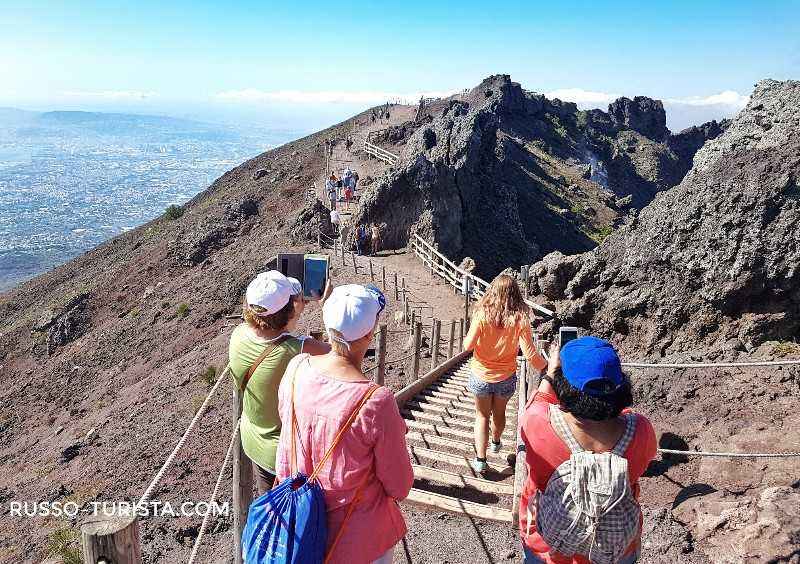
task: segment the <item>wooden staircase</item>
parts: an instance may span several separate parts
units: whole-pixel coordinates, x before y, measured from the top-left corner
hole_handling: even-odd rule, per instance
[[[500,453],[487,453],[489,469],[484,475],[476,474],[468,463],[475,455],[473,443],[474,399],[466,387],[468,379],[468,357],[463,353],[398,394],[398,403],[409,430],[407,440],[414,470],[415,484],[406,501],[412,503],[480,518],[512,523],[513,519],[512,507],[514,495],[517,404],[516,396],[508,402],[506,428],[502,436],[503,447]]]

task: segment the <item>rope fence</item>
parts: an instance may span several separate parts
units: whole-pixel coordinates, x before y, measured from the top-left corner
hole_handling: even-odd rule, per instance
[[[793,365],[800,365],[800,360],[786,360],[782,361],[763,361],[741,362],[696,363],[655,363],[623,362],[621,363],[623,367],[638,368],[678,368],[682,369],[699,368],[725,368],[754,367],[782,366]]]
[[[142,507],[150,498],[166,472],[172,464],[176,456],[183,446],[191,433],[207,408],[210,401],[229,372],[229,366],[227,366],[220,375],[217,381],[209,392],[204,401],[198,409],[184,433],[151,482],[138,502],[136,507]]]
[[[240,420],[238,420],[232,433],[230,442],[224,459],[210,498],[207,506],[212,507],[216,501],[221,483],[233,452],[233,449],[239,438]],[[188,564],[194,564],[200,546],[207,528],[211,513],[209,510],[204,516],[203,520],[191,553]]]
[[[757,453],[722,452],[692,451],[685,450],[663,449],[659,448],[658,452],[662,454],[672,454],[688,456],[709,457],[753,458],[781,458],[800,457],[800,452]]]

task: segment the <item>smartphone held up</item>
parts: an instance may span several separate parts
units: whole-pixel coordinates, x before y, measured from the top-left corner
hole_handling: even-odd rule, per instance
[[[303,297],[307,300],[320,300],[324,293],[328,281],[330,266],[329,256],[324,254],[281,253],[277,257],[278,270],[285,275],[295,278],[300,281],[303,289]]]

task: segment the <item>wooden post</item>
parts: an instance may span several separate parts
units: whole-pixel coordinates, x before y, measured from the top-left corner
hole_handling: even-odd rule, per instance
[[[404,303],[404,322],[409,322],[409,314],[410,312],[409,303],[407,299],[404,294],[403,305]]]
[[[448,359],[452,358],[454,349],[455,334],[456,320],[451,320],[450,325],[449,333],[448,350]]]
[[[102,512],[88,518],[81,527],[81,537],[84,564],[98,564],[102,562],[117,564],[142,564],[142,556],[139,521],[135,516],[126,515],[119,511],[115,514],[107,515]]]
[[[464,318],[468,328],[470,316],[470,293],[469,274],[464,277],[464,282],[465,314]]]
[[[385,265],[382,265],[382,288],[385,293],[387,291],[386,278],[386,269]]]
[[[404,301],[406,298],[407,300],[406,296],[407,292],[406,293],[406,288],[405,277],[402,277],[401,282],[401,287]]]
[[[247,519],[248,512],[253,493],[253,475],[252,464],[242,448],[241,439],[234,448],[233,457],[233,510],[234,562],[238,564],[242,564],[242,535]],[[243,397],[238,386],[234,386],[232,415],[233,425],[236,425],[241,415],[243,406]]]
[[[371,259],[368,260],[369,264],[369,269],[371,282],[373,282],[374,284],[375,279],[374,275],[373,264],[371,260]]]
[[[358,267],[354,252],[351,251],[350,253],[353,266],[355,274],[358,274]]]
[[[465,326],[465,321],[463,318],[459,320],[459,339],[458,350],[460,353],[463,349],[463,343],[465,332],[464,330]]]
[[[519,367],[518,390],[517,424],[516,441],[516,456],[513,488],[514,494],[512,504],[512,523],[515,528],[518,524],[520,495],[527,477],[527,470],[525,445],[521,438],[520,427],[521,418],[527,403],[527,362],[523,359]]]
[[[317,248],[320,249],[322,248],[321,237],[321,232],[318,231],[317,236]]]
[[[387,325],[383,322],[379,327],[377,347],[377,367],[375,379],[375,383],[379,385],[384,385],[385,380],[386,358]]]
[[[396,270],[393,275],[394,285],[395,300],[399,300],[399,295],[398,278]]]
[[[415,321],[413,336],[413,371],[414,379],[418,379],[419,376],[420,360],[421,332],[422,327],[420,321]]]
[[[411,310],[410,324],[410,328],[409,337],[413,337],[415,329],[416,319],[416,310]]]
[[[433,319],[431,349],[431,370],[438,366],[439,360],[440,332],[441,334],[441,321],[438,319]]]

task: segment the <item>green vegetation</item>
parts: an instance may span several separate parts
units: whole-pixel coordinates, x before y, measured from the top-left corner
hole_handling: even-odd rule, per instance
[[[206,384],[210,389],[216,381],[217,373],[217,367],[212,365],[207,367],[200,373],[200,377]]]
[[[48,554],[57,556],[61,558],[65,564],[84,564],[79,545],[80,537],[78,531],[64,524],[52,532],[49,537],[48,544]]]
[[[134,318],[138,318],[141,313],[141,309],[138,306],[133,308],[128,312],[128,316]]]
[[[780,357],[784,357],[792,355],[796,355],[800,354],[800,345],[796,343],[792,342],[778,342],[773,346],[772,351],[773,354]]]
[[[189,305],[185,303],[182,303],[178,305],[176,310],[178,318],[185,318],[190,312],[191,311]]]
[[[182,206],[174,205],[174,204],[167,207],[165,211],[165,215],[168,220],[175,220],[179,218],[183,215],[185,210]]]
[[[598,229],[596,234],[598,242],[602,242],[606,238],[614,232],[612,225],[606,225]]]

